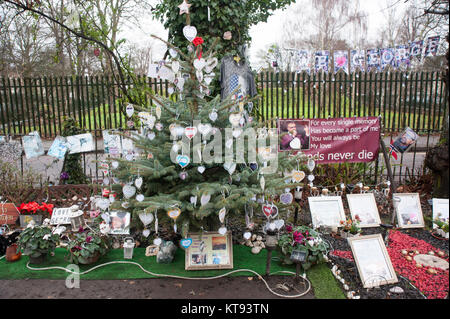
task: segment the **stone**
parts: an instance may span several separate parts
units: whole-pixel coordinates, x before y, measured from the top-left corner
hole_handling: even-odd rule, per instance
[[[403,255],[407,255],[409,253],[405,250],[403,250],[401,252]]]
[[[255,235],[254,233],[251,238],[251,241],[255,241],[257,237],[256,233]]]
[[[437,268],[444,270],[448,270],[449,268],[449,263],[445,260],[439,257],[432,255],[419,254],[414,257],[414,259],[417,263],[422,265],[426,267],[430,267]]]
[[[441,257],[444,257],[445,255],[446,254],[442,251],[438,251],[438,255]]]
[[[263,240],[262,236],[257,236],[256,239],[258,241],[262,241]]]
[[[174,258],[177,248],[175,244],[173,242],[169,241],[163,241],[163,242],[160,246],[159,253],[158,251],[157,258],[157,263],[160,263],[167,264],[172,262]]]
[[[412,257],[410,256],[406,256],[405,258],[407,259],[405,260],[412,261]]]
[[[428,268],[427,271],[429,274],[437,274],[437,271],[436,270],[432,268]]]
[[[346,284],[344,284],[343,287],[345,290],[349,290],[349,286]]]
[[[260,246],[262,242],[260,241],[256,241],[253,243],[254,247],[260,247]]]
[[[246,246],[250,247],[251,243],[252,244],[251,240],[247,240],[245,243]]]
[[[432,251],[430,251],[429,250],[428,255],[432,255],[432,256],[436,254]]]
[[[394,287],[389,290],[392,293],[400,294],[405,292],[404,291],[401,287],[397,286]]]
[[[259,254],[261,250],[261,247],[253,247],[251,251],[253,254]]]
[[[418,268],[422,268],[423,267],[422,264],[417,263],[416,266]]]
[[[262,248],[266,248],[264,243],[262,242],[260,246]]]

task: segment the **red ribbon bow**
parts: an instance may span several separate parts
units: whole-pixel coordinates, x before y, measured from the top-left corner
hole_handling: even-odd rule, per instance
[[[192,43],[193,43],[195,47],[201,46],[197,49],[197,56],[199,60],[201,59],[202,55],[202,49],[201,45],[205,42],[204,41],[201,37],[195,37]]]

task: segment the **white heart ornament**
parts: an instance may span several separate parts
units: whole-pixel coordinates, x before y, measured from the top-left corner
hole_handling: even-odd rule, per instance
[[[179,61],[172,61],[172,69],[174,73],[178,73],[179,69],[180,69],[180,65]]]
[[[202,195],[200,200],[201,204],[201,206],[203,206],[207,204],[208,203],[209,203],[211,196],[212,195],[208,194],[204,195],[206,194]]]
[[[134,108],[132,104],[128,104],[126,107],[126,113],[128,117],[132,117],[134,113]]]
[[[139,202],[145,201],[144,200],[145,198],[143,194],[139,194],[136,196],[136,200]]]
[[[193,62],[194,67],[197,71],[201,71],[206,65],[206,61],[202,58],[200,59],[195,59],[194,64]]]
[[[143,184],[143,179],[144,178],[140,177],[136,179],[135,181],[135,185],[139,190]]]
[[[236,163],[230,162],[228,163],[226,163],[223,165],[225,169],[225,171],[226,169],[231,176],[234,172],[236,168]]]
[[[239,124],[241,119],[241,114],[239,113],[234,113],[229,116],[229,121],[232,125],[232,126],[236,127],[240,125]]]
[[[203,166],[199,166],[197,169],[200,174],[203,174],[205,170],[205,167]]]
[[[243,235],[244,239],[249,240],[251,237],[253,235],[249,232],[245,232]]]
[[[265,186],[265,179],[263,175],[260,180],[260,185],[262,190],[264,190]]]
[[[226,140],[225,146],[230,149],[231,148],[233,144],[233,140],[231,139],[227,141]]]
[[[147,134],[147,137],[149,140],[153,140],[156,136],[154,132],[151,132]]]
[[[218,232],[220,233],[218,234],[225,235],[227,231],[227,228],[225,227],[220,227],[222,228],[219,228]]]
[[[204,80],[207,85],[210,85],[213,79],[214,78],[210,76],[206,76],[205,75]]]
[[[136,188],[133,186],[129,185],[125,185],[122,190],[124,197],[128,199],[134,196],[136,192]]]
[[[196,76],[199,82],[202,82],[204,77],[203,74],[203,72],[198,70],[196,72]]]
[[[176,85],[179,90],[179,91],[183,91],[184,86],[185,82],[185,79],[182,77],[180,77],[176,79]]]
[[[198,126],[198,130],[202,135],[206,135],[212,130],[212,126],[209,124],[199,124]]]
[[[170,48],[169,51],[169,53],[172,58],[176,58],[178,56],[178,52],[176,50],[172,48]]]
[[[274,222],[276,226],[277,229],[279,230],[283,227],[285,223],[284,220],[280,219],[276,220]]]
[[[161,238],[157,238],[153,240],[153,244],[159,246],[162,242]]]
[[[291,144],[289,144],[292,149],[300,149],[301,147],[301,143],[299,139],[298,138],[294,138],[290,143]]]
[[[223,208],[219,211],[219,219],[222,224],[224,223],[226,214],[226,209],[225,207]]]
[[[139,218],[145,226],[149,225],[154,219],[154,217],[152,213],[141,213],[140,215],[139,213]]]
[[[214,58],[209,59],[206,61],[205,72],[207,73],[211,73],[217,65],[218,64],[218,60],[215,56]]]
[[[114,168],[112,169],[117,169],[119,166],[119,162],[115,161],[114,160],[111,164],[111,166]]]
[[[210,120],[213,122],[215,122],[216,121],[218,117],[218,113],[217,112],[213,110],[209,115]]]
[[[96,206],[102,210],[104,210],[108,209],[110,205],[110,201],[109,200],[105,198],[101,198],[96,201]]]
[[[151,233],[150,230],[146,229],[145,229],[143,231],[143,235],[146,239],[150,234]]]
[[[315,166],[315,161],[311,159],[309,159],[307,163],[307,167],[310,172],[312,172],[314,170]]]
[[[183,28],[183,34],[186,38],[187,40],[191,42],[196,38],[197,34],[197,29],[193,26],[188,25]]]

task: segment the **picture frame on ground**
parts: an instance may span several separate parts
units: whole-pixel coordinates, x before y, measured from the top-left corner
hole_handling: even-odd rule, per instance
[[[445,199],[433,198],[432,201],[433,220],[438,219],[444,222],[448,222],[449,220],[449,199]],[[437,225],[433,223],[433,229],[437,228],[438,226]]]
[[[340,220],[346,220],[345,213],[343,206],[342,199],[340,196],[321,196],[319,197],[308,197],[308,201],[310,209],[312,220],[313,226],[315,229],[321,226],[332,227],[340,227]]]
[[[364,194],[346,194],[352,219],[354,221],[357,214],[361,221],[359,226],[362,228],[373,227],[378,227],[381,223],[377,205],[374,194],[372,193],[368,193]]]
[[[187,235],[192,239],[192,244],[186,249],[185,260],[185,270],[196,270],[219,269],[233,269],[232,233],[228,232],[224,235],[222,235],[217,232],[209,232],[207,233],[192,233]]]
[[[355,262],[364,288],[369,288],[376,287],[387,284],[397,283],[398,279],[394,269],[382,237],[380,234],[352,237],[347,239],[352,251]]]
[[[394,193],[393,196],[394,203],[394,207],[397,205],[396,209],[397,223],[400,228],[421,228],[425,227],[423,215],[421,207],[420,198],[418,193]],[[395,204],[395,199],[397,198],[401,200],[397,204]]]
[[[131,216],[129,212],[113,211],[109,213],[109,217],[110,234],[115,235],[129,235],[130,231],[130,224]]]

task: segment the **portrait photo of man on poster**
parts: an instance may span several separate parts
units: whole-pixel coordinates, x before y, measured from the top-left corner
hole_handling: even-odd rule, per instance
[[[309,150],[310,148],[310,120],[278,120],[278,129],[280,140],[279,150],[282,151]]]

